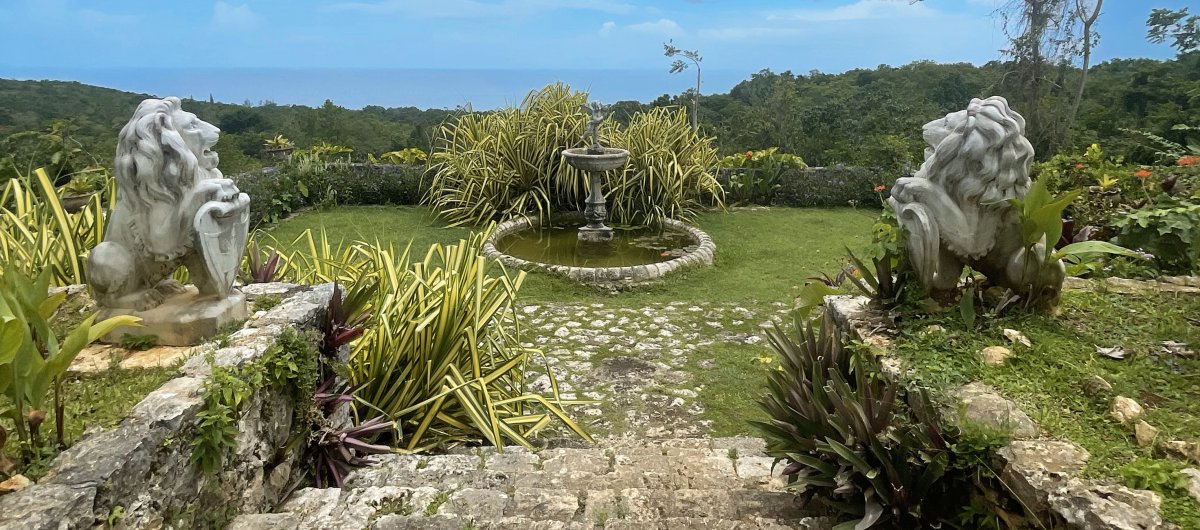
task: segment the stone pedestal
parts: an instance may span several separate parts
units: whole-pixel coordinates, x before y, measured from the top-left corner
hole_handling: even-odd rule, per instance
[[[102,338],[103,342],[115,343],[125,334],[158,336],[158,345],[169,346],[188,346],[197,345],[216,334],[224,326],[231,323],[244,321],[248,314],[246,298],[242,292],[235,290],[224,298],[200,295],[195,286],[189,285],[184,293],[172,296],[157,307],[146,311],[135,312],[121,309],[102,309],[96,321],[118,315],[130,315],[142,318],[142,327],[120,327]]]

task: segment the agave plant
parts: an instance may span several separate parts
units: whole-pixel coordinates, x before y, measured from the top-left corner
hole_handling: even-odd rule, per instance
[[[51,178],[44,169],[38,169],[27,178],[9,180],[0,192],[0,261],[13,266],[27,274],[33,275],[47,269],[51,271],[53,284],[60,285],[86,283],[86,267],[87,251],[103,241],[106,222],[103,204],[111,202],[115,196],[115,181],[108,178],[108,188],[103,192],[92,196],[84,207],[75,213],[68,212],[63,206]]]
[[[586,118],[580,109],[587,103],[587,94],[558,83],[530,93],[518,107],[487,114],[467,114],[441,127],[436,137],[434,174],[425,202],[433,206],[452,226],[485,224],[490,221],[528,214],[544,219],[564,204],[573,205],[584,197],[586,190],[581,173],[562,161],[561,150],[580,142]]]
[[[667,219],[693,219],[697,213],[698,208],[707,204],[723,205],[724,191],[713,173],[718,161],[712,138],[702,136],[688,124],[686,112],[682,109],[655,108],[647,112],[636,114],[625,129],[614,130],[611,134],[611,143],[630,152],[628,167],[610,180],[609,205],[611,217],[620,223],[656,225]]]
[[[754,423],[767,440],[768,453],[787,464],[782,473],[789,479],[789,488],[809,498],[820,495],[829,505],[854,519],[845,526],[860,529],[886,524],[902,528],[922,528],[946,522],[937,509],[962,505],[948,499],[961,493],[946,476],[956,457],[950,449],[958,431],[938,426],[928,396],[922,391],[904,392],[894,380],[883,378],[873,371],[867,359],[844,347],[829,315],[817,330],[811,321],[796,322],[796,340],[778,326],[768,332],[769,342],[782,360],[782,367],[769,376],[769,392],[760,403],[771,419]]]
[[[529,439],[556,419],[583,439],[591,439],[562,409],[571,402],[559,399],[556,388],[550,397],[528,392],[524,377],[532,359],[541,352],[520,345],[514,299],[525,273],[512,276],[499,265],[480,256],[486,232],[451,246],[434,245],[420,262],[412,263],[391,261],[390,255],[381,252],[380,287],[374,299],[370,326],[350,352],[349,377],[358,398],[397,423],[399,443],[404,450],[417,451],[452,442],[483,439],[497,447],[514,444],[531,447]]]

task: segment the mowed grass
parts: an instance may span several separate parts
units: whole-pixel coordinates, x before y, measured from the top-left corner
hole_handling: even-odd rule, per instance
[[[1175,355],[1163,350],[1162,341],[1184,342],[1193,350],[1200,350],[1200,297],[1165,294],[1123,294],[1083,291],[1065,291],[1058,317],[1021,313],[986,321],[979,329],[967,330],[955,310],[938,315],[907,314],[902,337],[893,344],[898,356],[915,369],[914,373],[927,388],[946,389],[973,381],[983,381],[1017,402],[1050,437],[1076,442],[1091,454],[1086,471],[1090,476],[1112,479],[1132,487],[1153,489],[1164,495],[1164,516],[1186,528],[1200,528],[1200,508],[1177,483],[1178,471],[1190,464],[1164,457],[1154,446],[1140,447],[1134,439],[1132,427],[1119,425],[1108,413],[1115,395],[1130,397],[1146,407],[1145,421],[1159,429],[1156,444],[1171,440],[1200,441],[1200,357]],[[1001,367],[987,367],[980,361],[978,351],[990,345],[1012,346],[1002,333],[1005,328],[1019,329],[1029,337],[1033,347],[1014,347],[1015,357]],[[1081,383],[1090,376],[1101,376],[1114,387],[1112,393],[1088,395]],[[1129,354],[1122,361],[1098,355],[1096,348],[1119,347]],[[922,332],[931,323],[946,327],[946,333]]]
[[[681,271],[653,284],[615,295],[578,284],[566,278],[538,272],[529,273],[521,290],[521,302],[528,303],[551,301],[604,302],[618,306],[637,307],[648,301],[677,300],[683,301],[704,300],[722,302],[771,301],[792,301],[807,278],[822,272],[837,272],[845,263],[845,246],[857,250],[867,242],[876,213],[870,210],[772,208],[705,213],[696,224],[712,237],[717,247],[716,266]],[[332,242],[359,240],[402,248],[412,242],[411,257],[422,257],[433,243],[454,243],[468,235],[471,230],[463,228],[446,228],[427,208],[414,206],[342,207],[305,213],[281,223],[268,233],[286,247],[306,229],[325,229]]]

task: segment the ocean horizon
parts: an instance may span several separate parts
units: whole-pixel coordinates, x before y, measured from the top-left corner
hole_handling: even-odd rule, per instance
[[[0,67],[0,78],[23,80],[47,80],[76,81],[86,84],[162,97],[170,95],[238,104],[242,103],[320,106],[327,99],[345,108],[360,109],[369,105],[388,107],[416,107],[421,109],[470,107],[474,110],[489,110],[518,104],[527,93],[555,82],[563,82],[576,89],[588,91],[591,99],[611,103],[624,100],[635,100],[647,103],[664,94],[678,95],[695,85],[694,69],[672,75],[665,64],[661,70],[641,69],[462,69],[258,68],[115,68],[73,69]],[[756,71],[718,70],[702,70],[702,94],[724,93]]]

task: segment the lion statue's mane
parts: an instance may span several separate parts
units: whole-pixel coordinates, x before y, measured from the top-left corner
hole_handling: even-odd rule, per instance
[[[1020,290],[1030,285],[1034,275],[1059,275],[1059,281],[1040,282],[1044,285],[1061,285],[1062,270],[1044,272],[1033,266],[1042,260],[1027,260],[1021,238],[1019,214],[1008,201],[1024,197],[1031,184],[1030,171],[1034,154],[1033,147],[1024,136],[1025,121],[1002,97],[995,96],[985,99],[973,99],[965,110],[951,113],[922,127],[927,146],[925,160],[915,175],[899,179],[893,188],[889,201],[907,235],[909,260],[922,284],[929,290],[946,290],[956,286],[965,264],[988,276],[993,282]],[[1035,251],[1043,254],[1045,246]]]

